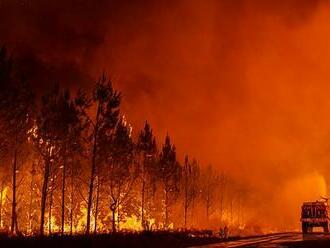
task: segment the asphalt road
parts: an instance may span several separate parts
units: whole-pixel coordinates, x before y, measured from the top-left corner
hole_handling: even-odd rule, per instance
[[[288,247],[282,244],[284,243],[307,240],[316,240],[321,239],[330,238],[329,234],[327,235],[320,233],[316,233],[303,236],[301,233],[279,233],[275,234],[271,234],[257,237],[249,238],[244,238],[239,240],[220,243],[203,246],[199,247],[206,248],[223,248],[244,247],[248,247],[269,248],[281,248]]]

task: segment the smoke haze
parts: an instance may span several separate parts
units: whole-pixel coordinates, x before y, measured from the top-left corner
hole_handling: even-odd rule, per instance
[[[249,220],[272,229],[295,229],[299,227],[299,209],[302,201],[318,199],[322,195],[326,196],[330,164],[330,99],[330,65],[329,26],[330,6],[326,1],[305,0],[273,1],[205,1],[199,0],[161,1],[49,0],[0,0],[0,41],[8,46],[18,63],[29,62],[23,70],[37,88],[44,88],[56,80],[69,87],[90,87],[101,72],[105,71],[111,75],[115,84],[123,93],[123,111],[136,130],[142,127],[145,119],[150,122],[161,143],[167,131],[171,135],[181,158],[186,152],[204,164],[210,163],[245,185],[247,194],[245,201]]]

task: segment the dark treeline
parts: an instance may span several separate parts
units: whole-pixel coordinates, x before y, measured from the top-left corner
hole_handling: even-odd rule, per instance
[[[182,228],[209,228],[223,225],[242,226],[244,222],[243,206],[241,192],[235,183],[211,166],[200,166],[196,159],[184,158],[181,164],[169,135],[162,141],[157,141],[150,124],[146,121],[143,128],[134,135],[131,126],[120,111],[122,98],[120,92],[115,89],[107,76],[103,75],[96,81],[91,92],[86,92],[82,89],[74,93],[55,84],[41,94],[32,88],[8,55],[5,48],[0,48],[0,55],[0,229],[13,233],[50,234],[54,232],[62,234],[112,232],[128,229],[139,230]]]

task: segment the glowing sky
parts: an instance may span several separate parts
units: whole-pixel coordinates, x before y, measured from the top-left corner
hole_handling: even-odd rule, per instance
[[[105,70],[111,75],[117,87],[123,92],[123,112],[137,130],[147,118],[160,139],[169,131],[181,157],[186,153],[199,159],[203,164],[210,163],[241,181],[249,190],[247,204],[252,208],[256,203],[259,212],[268,217],[268,224],[282,228],[286,224],[298,226],[300,201],[311,200],[326,193],[330,164],[330,70],[330,5],[325,1],[307,0],[265,1],[220,1],[214,0],[146,1],[38,0],[32,1],[0,0],[0,41],[6,44],[20,61],[30,61],[24,69],[38,89],[47,86],[48,82],[59,80],[62,84],[71,87],[89,87],[98,74]],[[280,201],[287,202],[287,208],[283,208]]]

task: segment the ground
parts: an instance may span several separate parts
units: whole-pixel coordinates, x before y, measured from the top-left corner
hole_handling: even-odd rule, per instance
[[[155,247],[159,248],[176,247],[186,247],[206,245],[212,243],[217,243],[221,242],[221,239],[216,237],[192,237],[186,233],[182,232],[146,232],[142,233],[122,233],[91,236],[61,236],[31,237],[19,237],[11,238],[6,235],[2,235],[0,238],[0,247],[10,247],[35,248],[39,247],[54,248],[99,248],[103,247],[126,248],[132,247],[137,248],[147,248]]]
[[[6,247],[37,248],[41,247],[52,248],[99,248],[107,247],[116,248],[127,248],[131,247],[138,248],[147,248],[152,247],[163,248],[190,247],[213,248],[231,248],[236,247],[255,248],[309,248],[330,247],[330,235],[321,234],[321,233],[305,235],[304,236],[300,233],[280,233],[241,238],[237,237],[224,241],[216,237],[192,237],[186,233],[182,232],[146,232],[144,233],[120,233],[113,235],[81,236],[76,236],[72,237],[66,236],[36,237],[21,237],[11,238],[6,235],[0,236],[0,248]]]
[[[307,235],[303,235],[300,233],[290,233],[278,233],[258,236],[256,237],[249,237],[233,241],[223,242],[200,246],[203,248],[230,248],[237,247],[254,248],[252,247],[259,248],[309,248],[330,247],[330,236],[320,233],[316,233]]]

